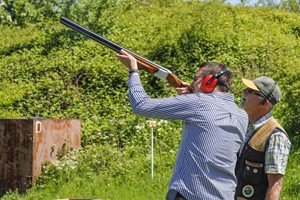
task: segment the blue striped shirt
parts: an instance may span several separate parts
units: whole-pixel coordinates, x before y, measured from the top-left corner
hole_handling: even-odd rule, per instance
[[[219,93],[204,94],[200,93],[183,95],[167,98],[151,99],[145,92],[142,86],[138,75],[133,75],[128,79],[129,94],[132,110],[136,114],[146,117],[183,121],[182,138],[180,144],[173,174],[169,185],[169,189],[174,189],[179,192],[186,198],[190,200],[209,199],[209,200],[220,199],[230,200],[234,198],[236,183],[235,171],[236,157],[245,135],[248,123],[248,116],[243,110],[239,109],[234,102],[234,98],[232,94],[217,92]]]

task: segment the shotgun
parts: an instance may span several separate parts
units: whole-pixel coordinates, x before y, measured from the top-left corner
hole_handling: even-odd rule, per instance
[[[66,26],[90,38],[111,49],[115,51],[116,52],[120,52],[121,50],[125,50],[126,52],[130,54],[137,60],[138,68],[147,72],[157,77],[162,80],[166,81],[171,85],[175,87],[185,87],[180,79],[174,74],[169,70],[133,52],[117,44],[98,34],[97,34],[90,30],[79,25],[67,18],[63,17],[60,20],[61,23]]]

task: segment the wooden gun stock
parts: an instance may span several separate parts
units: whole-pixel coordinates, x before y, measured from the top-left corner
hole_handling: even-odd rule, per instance
[[[175,87],[184,87],[182,81],[174,74],[169,70],[133,52],[115,43],[100,35],[95,33],[90,30],[83,27],[68,19],[64,17],[63,16],[60,20],[61,23],[78,32],[90,38],[111,49],[115,51],[115,52],[119,52],[122,50],[124,50],[132,55],[137,60],[138,68],[147,72],[163,80],[168,82],[171,85]]]

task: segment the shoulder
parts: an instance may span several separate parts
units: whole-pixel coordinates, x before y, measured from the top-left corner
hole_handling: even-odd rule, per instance
[[[279,128],[275,128],[272,133],[269,140],[274,140],[279,139],[287,141],[291,142],[290,141],[288,137],[287,134],[280,129]]]
[[[281,146],[290,149],[291,143],[287,135],[280,129],[276,128],[272,133],[269,139],[269,146],[272,147]]]

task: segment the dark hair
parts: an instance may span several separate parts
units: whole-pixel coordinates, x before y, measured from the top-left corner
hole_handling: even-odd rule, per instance
[[[204,76],[203,78],[209,75],[212,75],[217,73],[225,68],[226,68],[225,65],[215,62],[204,62],[200,64],[199,67],[201,69]],[[216,87],[222,92],[228,92],[230,89],[232,82],[232,76],[231,72],[226,72],[219,77],[218,80]]]

